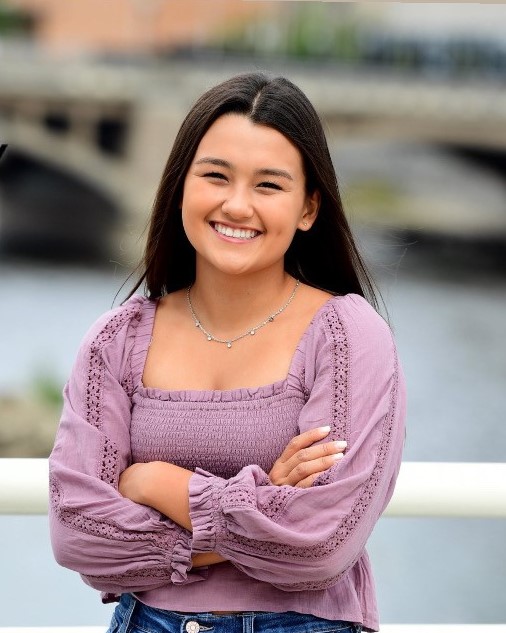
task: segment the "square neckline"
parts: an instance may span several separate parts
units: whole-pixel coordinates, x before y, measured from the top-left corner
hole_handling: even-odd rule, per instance
[[[134,393],[138,393],[142,396],[158,400],[207,401],[230,401],[273,396],[287,391],[290,377],[296,375],[295,364],[304,342],[322,313],[326,310],[333,301],[344,298],[349,295],[335,295],[328,298],[313,315],[309,323],[300,337],[291,358],[287,374],[283,379],[262,385],[239,387],[224,390],[216,389],[209,390],[189,389],[167,389],[145,386],[142,379],[149,349],[152,339],[156,312],[161,298],[152,299],[141,297],[145,301],[135,336],[134,348],[133,352],[136,358],[137,378],[134,382]]]

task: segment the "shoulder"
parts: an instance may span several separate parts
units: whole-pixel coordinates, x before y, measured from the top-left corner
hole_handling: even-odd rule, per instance
[[[303,377],[305,390],[312,391],[318,376],[325,382],[321,384],[330,384],[339,390],[344,389],[343,384],[363,385],[369,381],[381,380],[395,374],[397,366],[397,354],[390,329],[386,322],[364,298],[356,294],[329,297],[317,311],[300,344],[295,357],[294,365]]]
[[[99,317],[90,327],[83,338],[80,349],[93,348],[94,350],[103,349],[117,343],[124,343],[128,337],[135,336],[135,333],[143,319],[143,316],[153,308],[155,302],[139,295],[134,295],[121,305],[106,312]]]
[[[358,357],[371,359],[373,357],[384,359],[393,358],[395,354],[395,347],[390,327],[383,318],[364,298],[356,294],[348,294],[329,298],[316,314],[311,325],[309,338],[313,353],[316,357],[328,353],[339,356],[345,355],[351,360]]]
[[[382,316],[378,313],[364,297],[351,293],[346,295],[332,297],[326,304],[325,316],[329,325],[335,325],[337,320],[341,328],[346,329],[349,336],[359,336],[366,339],[382,339],[391,340],[392,336],[389,326]]]
[[[84,374],[88,376],[87,380],[94,382],[102,376],[104,371],[121,381],[132,374],[133,366],[132,358],[141,358],[142,354],[136,354],[137,348],[147,347],[151,334],[151,328],[157,302],[135,294],[123,304],[102,314],[91,326],[81,341],[74,364],[74,374],[80,377]]]

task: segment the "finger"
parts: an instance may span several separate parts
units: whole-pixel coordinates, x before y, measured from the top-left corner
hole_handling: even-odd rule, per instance
[[[329,456],[343,452],[347,445],[346,441],[333,441],[301,449],[295,453],[292,457],[285,461],[280,457],[275,463],[269,474],[272,482],[276,485],[283,485],[287,483],[287,479],[291,472],[300,464],[313,461],[326,456]]]
[[[295,486],[308,477],[315,474],[319,474],[329,469],[343,457],[343,453],[339,453],[319,458],[315,460],[297,464],[286,478],[286,483],[289,485]]]
[[[278,461],[286,461],[300,450],[310,446],[316,442],[321,440],[329,434],[330,430],[330,426],[325,426],[321,427],[317,427],[304,432],[292,438],[278,459]]]
[[[295,487],[304,488],[310,488],[321,473],[316,473],[314,474],[309,476],[304,479],[298,483]]]
[[[290,458],[282,465],[286,468],[285,472],[289,472],[299,464],[319,459],[320,458],[340,453],[343,453],[347,445],[347,441],[333,441],[301,449]]]

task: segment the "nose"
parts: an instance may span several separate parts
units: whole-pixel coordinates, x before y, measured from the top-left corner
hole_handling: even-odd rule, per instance
[[[237,220],[251,218],[253,214],[253,208],[250,196],[246,188],[240,187],[236,187],[229,190],[227,198],[222,202],[222,210],[225,215],[232,219]]]

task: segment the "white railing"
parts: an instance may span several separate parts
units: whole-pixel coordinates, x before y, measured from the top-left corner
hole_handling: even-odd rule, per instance
[[[427,517],[506,518],[506,463],[478,463],[404,462],[401,468],[395,491],[384,515],[399,517]],[[0,514],[46,514],[48,507],[48,463],[46,459],[4,458],[0,460]],[[506,624],[386,624],[381,626],[381,633],[506,633]],[[103,633],[103,627],[68,627],[34,627],[0,628],[0,633]]]
[[[394,494],[384,516],[409,517],[459,517],[506,518],[506,463],[476,463],[404,462],[401,469]],[[48,507],[48,464],[46,459],[5,458],[0,460],[0,514],[46,514]]]

